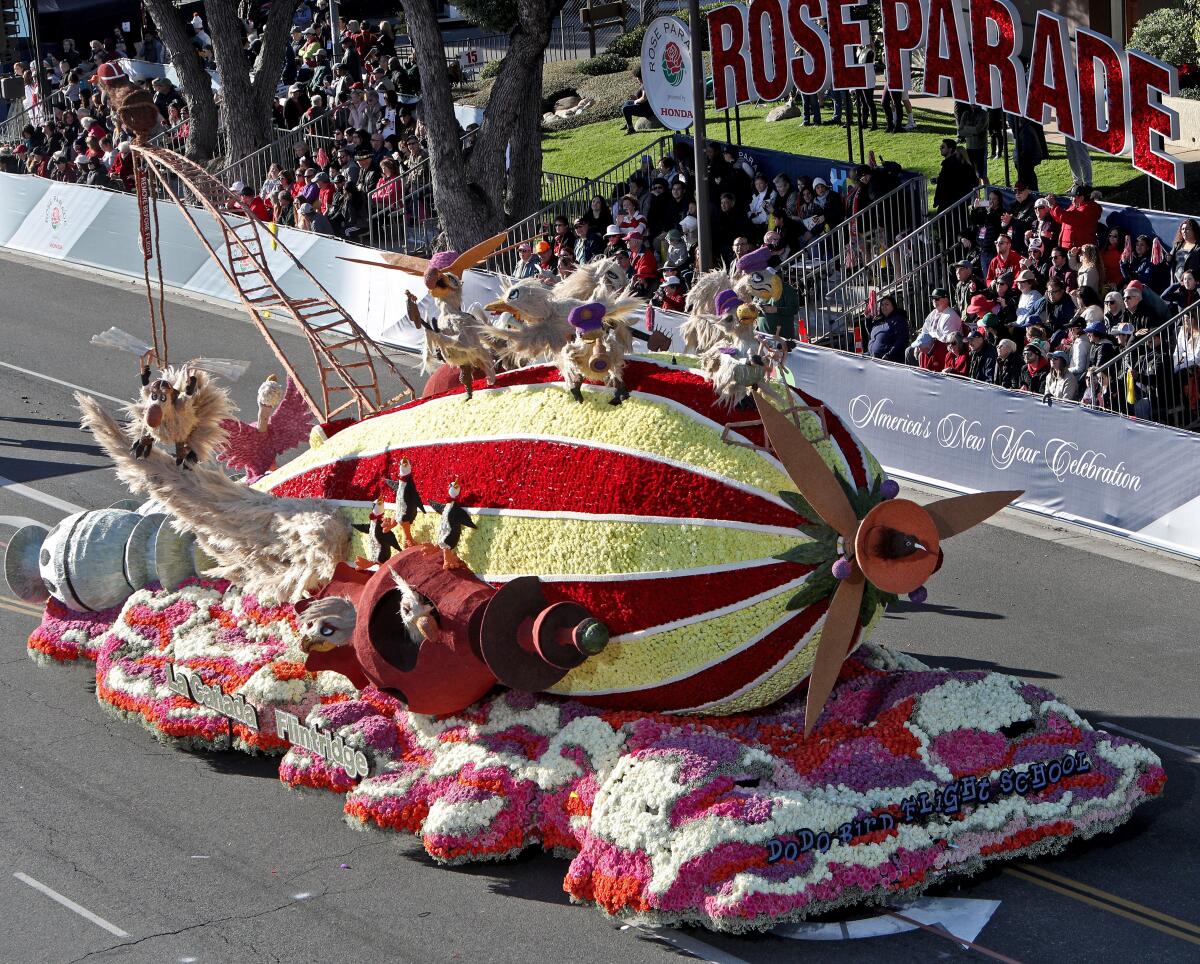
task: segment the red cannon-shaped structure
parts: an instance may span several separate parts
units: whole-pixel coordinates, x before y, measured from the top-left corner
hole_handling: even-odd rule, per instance
[[[453,713],[479,700],[497,683],[516,689],[537,692],[553,685],[570,670],[604,649],[609,637],[607,628],[580,605],[570,602],[547,603],[537,577],[516,578],[498,590],[480,580],[468,568],[443,568],[442,552],[432,545],[418,544],[391,557],[373,573],[343,565],[319,599],[346,599],[354,614],[336,626],[307,623],[308,670],[333,670],[349,677],[359,688],[369,683],[401,700],[413,712],[428,714]],[[432,621],[423,620],[416,638],[402,610],[403,592],[395,577],[433,606]],[[327,611],[309,599],[296,605],[302,623],[309,614]]]

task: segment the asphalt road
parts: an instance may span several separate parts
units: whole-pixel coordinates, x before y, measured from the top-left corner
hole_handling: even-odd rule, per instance
[[[27,659],[23,642],[37,621],[32,609],[3,597],[0,607],[0,841],[0,961],[573,961],[667,961],[691,952],[712,961],[915,961],[978,956],[941,937],[919,931],[875,939],[816,943],[777,937],[735,938],[694,931],[658,934],[612,924],[594,909],[571,906],[561,888],[566,862],[534,854],[515,862],[450,869],[435,866],[411,838],[350,829],[341,819],[341,799],[329,793],[290,793],[277,781],[277,760],[186,753],[160,747],[141,727],[112,720],[95,703],[92,665],[40,668]],[[1200,949],[1200,849],[1193,819],[1200,773],[1194,604],[1200,570],[1005,515],[958,538],[925,607],[898,606],[874,638],[946,666],[996,668],[1050,687],[1094,722],[1106,721],[1182,748],[1158,746],[1170,779],[1163,799],[1140,809],[1125,828],[1037,865],[1034,877],[1008,867],[936,893],[949,897],[1000,901],[977,943],[1018,961],[1196,960]],[[89,347],[89,336],[113,324],[140,335],[146,330],[144,293],[136,286],[0,255],[0,477],[0,542],[21,518],[53,523],[74,506],[105,506],[125,494],[89,439],[79,433],[70,389],[29,371],[119,398],[131,397],[138,383],[132,358]],[[277,367],[257,334],[235,314],[173,299],[167,305],[174,359],[204,354],[254,362],[234,393],[245,410],[261,377]],[[43,885],[77,905],[71,910],[33,886]],[[303,358],[303,341],[284,332],[284,344]]]

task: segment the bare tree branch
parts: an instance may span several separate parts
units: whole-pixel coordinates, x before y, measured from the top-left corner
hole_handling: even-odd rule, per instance
[[[199,162],[210,160],[217,150],[218,113],[209,75],[201,65],[192,42],[192,35],[179,10],[171,0],[144,0],[146,9],[155,23],[168,50],[180,81],[180,89],[189,109],[189,130],[185,152],[191,158]]]

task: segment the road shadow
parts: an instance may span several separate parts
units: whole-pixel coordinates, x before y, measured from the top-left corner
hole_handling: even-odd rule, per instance
[[[14,482],[28,484],[48,479],[94,471],[99,467],[94,464],[86,464],[38,459],[16,459],[0,455],[0,474]],[[100,450],[88,447],[85,454],[101,455]]]
[[[913,654],[918,658],[936,668],[960,671],[982,671],[995,672],[1030,679],[1060,679],[1061,675],[1044,671],[1020,667],[1012,667],[985,660],[966,657],[938,656],[928,656]]]
[[[0,422],[6,422],[20,424],[61,427],[72,429],[79,429],[79,419],[59,419],[39,418],[8,416],[0,416]]]
[[[65,442],[33,438],[19,439],[0,436],[0,445],[29,450],[69,453],[80,455],[88,455],[100,458],[104,456],[103,451],[96,444]]]
[[[1004,614],[986,611],[960,609],[954,606],[930,603],[915,604],[905,600],[901,600],[889,605],[885,618],[890,618],[909,613],[934,612],[940,615],[980,620],[1001,620],[1006,618]]]

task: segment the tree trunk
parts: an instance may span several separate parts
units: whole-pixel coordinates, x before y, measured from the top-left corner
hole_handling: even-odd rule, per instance
[[[145,8],[157,26],[159,34],[170,53],[171,61],[180,79],[180,89],[189,109],[189,130],[185,151],[188,157],[199,163],[211,160],[217,149],[218,113],[209,76],[198,60],[191,39],[191,33],[179,10],[171,0],[145,0]]]
[[[451,246],[461,250],[505,229],[509,222],[539,207],[541,174],[540,124],[542,55],[549,41],[551,25],[565,0],[518,0],[518,25],[513,29],[510,48],[497,78],[468,163],[463,157],[440,29],[432,0],[402,0],[408,29],[422,81],[422,119],[427,132],[434,203]],[[506,170],[506,155],[511,141],[511,169]]]
[[[206,0],[207,24],[219,65],[229,144],[227,161],[231,163],[260,149],[275,139],[272,104],[282,72],[290,28],[299,0],[277,0],[272,4],[264,27],[261,48],[253,69],[254,80],[247,65],[243,22],[235,5],[226,0]]]
[[[271,134],[270,117],[263,117],[257,107],[246,63],[244,30],[235,5],[225,0],[209,0],[205,4],[205,23],[211,39],[222,86],[221,94],[223,109],[225,113],[228,144],[226,163],[230,163],[251,153],[269,141]]]
[[[253,68],[253,87],[258,110],[270,119],[273,115],[273,104],[288,52],[289,36],[294,15],[300,4],[300,0],[275,0],[270,6],[268,17],[263,27],[260,51]],[[274,138],[274,129],[270,133]]]

